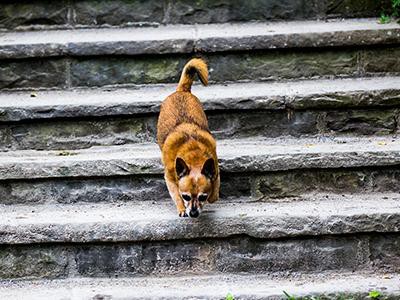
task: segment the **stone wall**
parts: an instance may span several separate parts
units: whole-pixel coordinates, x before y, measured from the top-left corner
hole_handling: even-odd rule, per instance
[[[301,239],[265,240],[246,237],[235,237],[223,239],[198,240],[112,244],[41,245],[19,246],[0,246],[0,279],[19,278],[63,278],[75,276],[96,277],[109,277],[155,275],[233,273],[248,272],[252,273],[269,272],[279,272],[286,274],[297,272],[320,272],[334,270],[339,271],[352,271],[377,268],[381,270],[399,265],[398,259],[400,238],[399,234],[388,234],[384,236],[372,235],[357,235],[322,237],[318,239],[307,238]]]
[[[369,168],[306,170],[283,171],[278,172],[242,173],[223,173],[221,179],[224,184],[221,187],[221,198],[225,201],[232,199],[249,199],[241,201],[271,201],[286,197],[301,197],[306,193],[357,193],[366,192],[373,193],[400,192],[400,170],[395,167],[390,168]],[[63,179],[46,179],[7,181],[0,181],[0,204],[33,204],[60,203],[64,204],[89,202],[94,203],[122,203],[132,201],[148,201],[152,202],[171,201],[161,174],[157,175],[129,176],[107,178]]]
[[[377,1],[373,0],[314,0],[310,1],[302,0],[251,0],[247,1],[233,0],[181,0],[177,1],[167,0],[121,0],[115,1],[99,0],[75,0],[71,1],[63,0],[57,1],[45,0],[27,1],[29,0],[17,1],[4,0],[0,9],[0,28],[9,29],[40,26],[79,27],[134,25],[153,25],[165,23],[183,23],[187,24],[200,23],[240,22],[251,21],[309,19],[337,17],[375,17],[390,8],[390,0]]]
[[[400,73],[400,62],[397,58],[400,54],[400,47],[391,47],[331,50],[327,49],[300,50],[295,49],[242,52],[226,52],[202,55],[210,62],[210,82],[225,82],[259,80],[275,80],[305,78],[316,78],[349,77]],[[0,60],[0,89],[68,88],[81,87],[92,87],[114,85],[166,83],[177,83],[183,67],[190,57],[201,53],[179,55],[139,56],[105,56],[66,58],[45,58],[6,60]]]

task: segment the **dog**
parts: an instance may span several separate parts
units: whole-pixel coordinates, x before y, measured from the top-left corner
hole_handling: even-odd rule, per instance
[[[165,99],[161,106],[157,127],[157,139],[162,155],[162,160],[164,167],[164,175],[169,194],[175,202],[179,216],[197,218],[200,214],[205,204],[217,201],[219,197],[220,179],[218,161],[216,151],[216,142],[210,132],[207,119],[201,103],[198,98],[191,93],[191,89],[196,73],[204,86],[208,85],[208,68],[206,62],[199,58],[192,58],[184,67],[176,91]]]

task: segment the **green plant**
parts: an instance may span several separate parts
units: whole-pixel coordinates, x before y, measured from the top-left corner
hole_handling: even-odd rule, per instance
[[[399,17],[400,15],[400,0],[392,0],[393,16],[395,17]]]
[[[370,291],[369,293],[369,297],[372,299],[379,299],[381,295],[382,294],[378,291],[372,290],[374,291]]]
[[[392,10],[391,15],[382,12],[380,17],[379,19],[379,23],[383,24],[390,23],[392,19],[392,18],[396,18],[400,17],[400,0],[391,0],[392,2]]]
[[[332,299],[339,300],[353,300],[355,299],[346,295],[339,295],[333,298],[324,296],[312,296],[298,297],[291,295],[285,291],[283,291],[284,295],[286,296],[286,300],[330,300],[328,299],[334,300]]]
[[[230,293],[229,292],[226,296],[225,300],[234,300],[234,296]]]
[[[391,22],[391,17],[383,13],[382,13],[379,19],[379,23],[382,24],[386,24]]]
[[[285,291],[283,291],[283,292],[287,298],[287,300],[296,300],[295,297],[289,294]]]

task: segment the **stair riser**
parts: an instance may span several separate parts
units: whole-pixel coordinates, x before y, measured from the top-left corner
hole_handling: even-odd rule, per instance
[[[240,1],[219,0],[193,1],[188,0],[174,1],[159,1],[155,0],[147,1],[134,0],[126,1],[96,1],[92,0],[80,1],[70,1],[65,0],[56,2],[46,1],[38,1],[34,3],[27,1],[5,1],[0,12],[0,29],[20,29],[45,26],[52,27],[80,27],[119,26],[148,24],[183,23],[187,24],[200,23],[241,22],[256,20],[260,21],[282,19],[286,20],[301,19],[311,19],[331,17],[373,17],[390,8],[390,0],[380,1],[367,0],[351,1],[329,0],[321,1],[313,0],[306,3],[302,0],[287,0],[283,1],[273,0],[266,1],[260,0],[244,2]]]
[[[311,193],[354,193],[377,192],[400,192],[400,172],[396,166],[391,168],[374,168],[318,170],[295,170],[290,172],[250,173],[222,173],[221,197],[226,203],[230,198],[249,197],[254,200],[260,199],[267,201],[277,198],[290,197],[300,197],[304,194]],[[61,203],[65,204],[83,202],[100,203],[109,203],[113,202],[120,203],[134,201],[165,202],[165,206],[173,206],[166,188],[164,180],[161,175],[150,176],[95,178],[34,180],[0,181],[0,204],[18,204]]]
[[[372,48],[363,50],[349,49],[326,50],[316,49],[307,51],[301,50],[280,50],[228,53],[220,53],[203,55],[208,59],[210,67],[210,81],[215,82],[246,80],[272,80],[325,77],[352,77],[369,75],[400,74],[400,64],[397,58],[400,54],[400,48],[392,47],[385,48]],[[6,60],[0,61],[0,89],[23,89],[88,87],[128,84],[173,83],[177,82],[184,64],[192,56],[188,55],[171,55],[167,56],[118,56],[74,58],[47,58],[12,60]]]
[[[218,240],[180,241],[115,244],[59,245],[15,246],[17,247],[4,246],[0,248],[0,279],[23,278],[62,278],[79,276],[90,277],[110,277],[125,276],[223,273],[231,273],[246,272],[252,273],[265,272],[310,272],[330,270],[345,271],[368,269],[373,265],[378,268],[386,265],[399,266],[400,235],[396,234],[379,235],[368,235],[298,239],[272,241],[243,237]]]
[[[367,135],[372,134],[387,135],[399,133],[400,108],[383,108],[378,109],[318,110],[296,111],[279,110],[275,111],[262,110],[208,111],[208,116],[210,128],[216,139],[239,138],[258,136],[268,137],[313,135],[318,134],[339,134]],[[35,122],[17,122],[0,124],[0,150],[46,149],[50,150],[65,149],[80,149],[98,145],[115,145],[148,142],[156,142],[157,114],[130,117],[120,117],[89,119],[39,120]]]

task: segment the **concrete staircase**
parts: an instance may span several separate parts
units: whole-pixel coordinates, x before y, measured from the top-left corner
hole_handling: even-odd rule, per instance
[[[390,1],[306,1],[154,1],[3,1],[0,10],[0,299],[224,299],[230,293],[237,299],[286,299],[283,290],[298,297],[320,297],[314,299],[368,299],[369,291],[378,290],[382,299],[400,299],[400,25],[393,23],[380,25],[374,17],[390,7]],[[157,114],[162,100],[175,89],[182,67],[189,58],[199,54],[210,62],[210,87],[194,86],[193,91],[203,101],[213,133],[217,138],[222,177],[221,198],[217,204],[207,206],[200,219],[179,219],[163,181],[159,150],[155,144]]]

